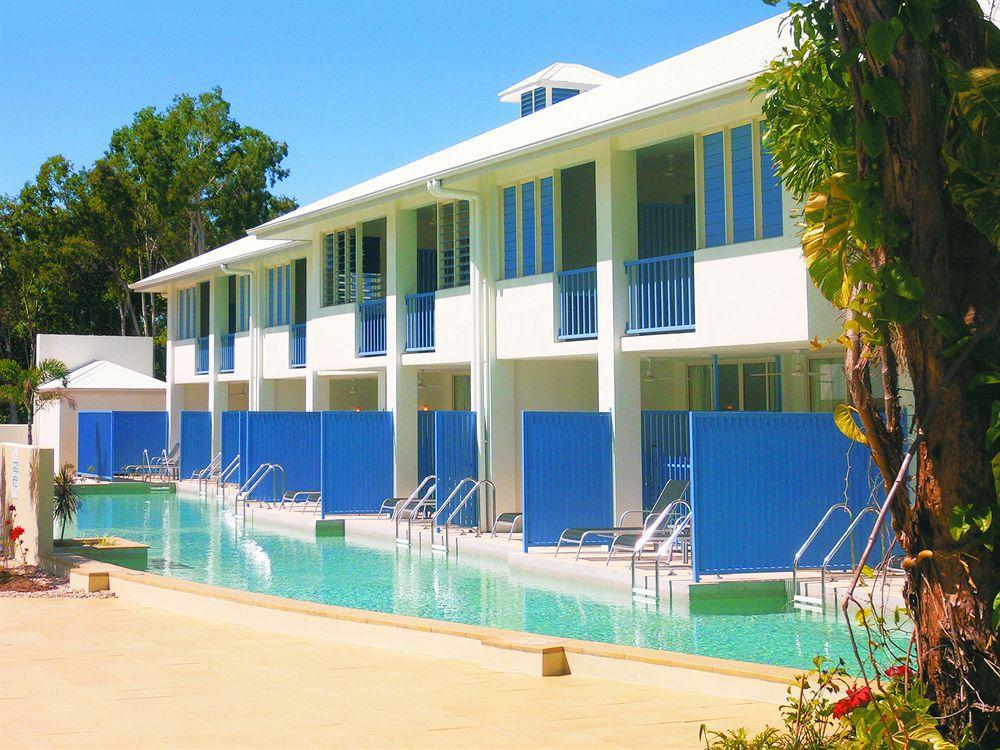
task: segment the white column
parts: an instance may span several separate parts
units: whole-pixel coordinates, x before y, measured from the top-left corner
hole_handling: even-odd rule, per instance
[[[406,343],[406,320],[405,295],[416,291],[416,253],[417,235],[416,212],[400,210],[395,204],[386,216],[387,249],[386,266],[386,294],[387,348],[384,384],[380,381],[380,392],[384,394],[384,408],[394,414],[394,484],[396,496],[405,496],[411,492],[417,480],[417,367],[403,367],[402,360]],[[380,407],[383,398],[380,394]]]
[[[305,379],[305,405],[306,411],[325,411],[330,409],[330,385],[328,380],[320,377],[314,369],[308,368]]]
[[[596,160],[598,332],[598,392],[599,410],[611,412],[613,435],[614,508],[616,518],[622,511],[642,508],[640,359],[638,354],[621,352],[621,341],[627,320],[627,292],[623,261],[634,258],[637,252],[636,165],[634,152],[616,151],[608,144]]]
[[[228,383],[218,381],[218,374],[221,351],[220,333],[228,330],[228,277],[220,276],[210,280],[209,341],[209,366],[208,407],[211,417],[211,451],[212,457],[221,450],[221,413],[228,408]]]
[[[500,226],[501,219],[498,200],[490,200],[489,196],[497,196],[497,184],[484,180],[480,187],[485,203],[483,214],[485,225],[480,235],[483,246],[483,271],[487,278],[485,309],[487,318],[486,329],[485,354],[488,362],[487,407],[489,414],[488,447],[490,478],[496,485],[496,507],[490,512],[499,512],[520,510],[520,484],[518,444],[517,437],[521,422],[515,403],[516,362],[498,360],[496,356],[496,285],[501,273]]]
[[[180,413],[183,408],[183,386],[175,382],[174,343],[177,335],[176,324],[177,315],[175,289],[169,289],[167,297],[167,331],[166,354],[166,410],[168,414],[168,449],[180,440]]]

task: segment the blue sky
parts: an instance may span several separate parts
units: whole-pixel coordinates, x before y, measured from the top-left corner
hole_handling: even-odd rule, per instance
[[[103,152],[113,131],[145,105],[166,106],[178,92],[198,93],[219,84],[237,119],[288,143],[290,176],[278,189],[305,203],[515,118],[515,107],[497,102],[496,92],[556,60],[582,63],[614,75],[625,74],[775,14],[777,9],[755,0],[669,0],[657,2],[549,2],[375,3],[299,2],[211,3],[27,2],[0,0],[0,192],[15,193],[49,155],[60,153],[78,165],[89,164]]]

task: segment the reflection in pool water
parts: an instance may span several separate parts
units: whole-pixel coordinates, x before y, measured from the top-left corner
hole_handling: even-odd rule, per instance
[[[204,583],[322,603],[619,644],[633,645],[761,663],[808,668],[816,654],[850,661],[851,650],[845,626],[834,618],[786,611],[784,602],[770,598],[707,600],[692,608],[681,604],[633,602],[627,591],[538,578],[497,562],[434,555],[374,541],[337,538],[307,539],[245,525],[228,510],[220,511],[214,499],[206,501],[168,495],[147,495],[130,497],[87,496],[83,500],[74,534],[111,534],[149,544],[150,571]]]

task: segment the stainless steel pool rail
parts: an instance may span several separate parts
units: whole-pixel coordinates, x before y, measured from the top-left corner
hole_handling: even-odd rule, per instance
[[[285,493],[285,473],[283,467],[276,463],[262,463],[239,489],[235,498],[236,506],[243,502],[243,515],[245,519],[247,504],[252,501],[249,497],[258,486],[270,475],[272,479],[272,502],[279,502]],[[281,491],[278,491],[278,476],[280,472]],[[256,501],[264,504],[265,501]]]
[[[466,478],[455,488],[446,501],[437,509],[432,517],[431,530],[431,545],[432,551],[441,551],[448,553],[450,548],[449,543],[450,528],[454,525],[453,521],[474,496],[478,504],[480,490],[485,488],[487,497],[492,489],[495,504],[496,486],[491,480],[485,479],[476,481],[472,480],[474,484],[448,514],[443,525],[439,525],[439,517],[448,509],[448,501],[452,499],[458,489],[472,478]],[[435,534],[440,529],[444,529],[440,533],[443,543],[435,542]],[[478,524],[474,528],[476,536],[480,535]],[[466,526],[461,526],[465,528],[473,528]]]
[[[415,490],[402,502],[397,503],[393,511],[393,518],[395,526],[395,539],[397,544],[407,546],[411,545],[412,531],[412,519],[420,513],[431,507],[433,502],[432,497],[436,497],[436,475],[429,475],[420,482]],[[404,515],[407,521],[407,533],[405,537],[401,536],[399,527]]]
[[[654,556],[654,584],[652,590],[646,586],[636,586],[636,565],[638,558],[638,553],[634,550],[631,562],[631,591],[634,596],[658,599],[659,595],[660,564],[665,555],[668,559],[668,565],[672,566],[674,548],[680,543],[682,547],[682,558],[685,563],[688,556],[687,552],[690,541],[690,530],[693,517],[691,510],[676,522],[670,535],[658,548]],[[639,550],[643,549],[638,541],[635,547]],[[655,525],[647,533],[652,537],[652,529],[656,529]],[[666,513],[670,506],[662,512]]]
[[[238,471],[240,463],[240,455],[237,453],[224,470],[221,471],[216,479],[216,495],[219,496],[221,494],[223,505],[225,501],[225,491],[228,480]]]
[[[208,465],[193,472],[191,478],[198,480],[198,492],[201,497],[207,496],[209,482],[217,476],[221,465],[222,455],[220,451],[213,457]]]
[[[847,514],[851,526],[854,521],[853,513],[846,502],[838,502],[828,508],[805,541],[794,556],[792,566],[792,592],[793,598],[792,603],[794,608],[812,611],[822,611],[825,605],[825,581],[820,585],[824,590],[824,597],[818,598],[800,594],[798,590],[798,576],[800,562],[803,556],[832,516],[840,509]]]

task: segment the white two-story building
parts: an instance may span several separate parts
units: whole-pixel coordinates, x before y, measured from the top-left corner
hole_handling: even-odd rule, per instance
[[[556,63],[500,93],[521,115],[507,124],[249,229],[248,236],[135,283],[134,289],[162,293],[168,298],[168,407],[174,443],[181,410],[210,410],[216,451],[222,411],[385,409],[394,413],[396,493],[409,493],[417,477],[417,415],[420,410],[473,410],[479,415],[480,471],[497,481],[502,507],[517,506],[520,489],[520,414],[526,410],[610,411],[613,419],[616,508],[638,507],[640,492],[640,413],[650,409],[827,411],[844,398],[841,351],[811,351],[810,340],[825,341],[838,330],[836,314],[810,283],[796,234],[793,201],[776,177],[771,157],[763,146],[760,103],[749,98],[746,85],[782,48],[776,17],[618,79],[577,64]],[[353,148],[376,148],[360,131]]]

